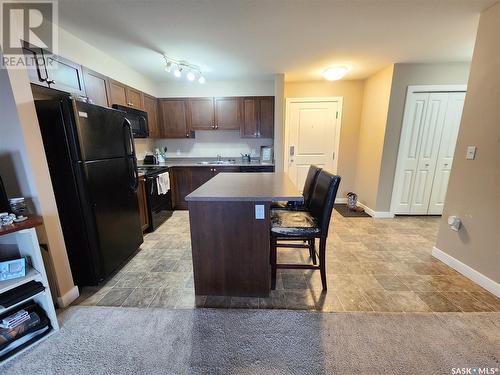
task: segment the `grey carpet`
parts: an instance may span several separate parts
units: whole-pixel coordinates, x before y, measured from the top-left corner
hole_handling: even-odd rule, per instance
[[[348,209],[347,204],[334,204],[334,209],[340,214],[344,217],[371,217],[364,210],[362,211],[357,211]]]
[[[431,314],[321,313],[278,310],[182,310],[93,307],[71,307],[60,316],[62,327],[60,331],[44,342],[17,357],[0,368],[1,374],[327,374],[422,374],[431,375],[452,373],[452,367],[499,367],[500,335],[500,313],[458,314],[453,313]]]

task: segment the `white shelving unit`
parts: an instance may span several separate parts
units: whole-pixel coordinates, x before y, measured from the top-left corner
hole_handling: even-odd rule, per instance
[[[6,308],[0,307],[0,315],[10,311],[14,312],[17,307],[28,301],[32,300],[42,307],[51,323],[51,331],[35,342],[19,351],[6,359],[5,361],[10,360],[32,346],[42,341],[59,329],[57,318],[46,274],[40,248],[34,227],[36,223],[40,223],[39,219],[30,228],[28,224],[21,225],[9,233],[0,230],[0,258],[14,253],[20,257],[29,257],[31,264],[24,277],[4,281],[0,281],[0,294],[33,280],[41,282],[46,290]]]

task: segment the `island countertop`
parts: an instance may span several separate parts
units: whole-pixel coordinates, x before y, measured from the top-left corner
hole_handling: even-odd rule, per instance
[[[275,173],[220,173],[197,189],[185,197],[187,201],[253,201],[264,202],[269,201],[273,202],[278,201],[303,201],[303,197],[286,174],[281,172]]]

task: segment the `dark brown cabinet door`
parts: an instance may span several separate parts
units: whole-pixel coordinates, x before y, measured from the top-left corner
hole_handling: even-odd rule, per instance
[[[188,101],[189,121],[190,129],[195,130],[211,130],[215,129],[214,116],[214,109],[213,98],[189,98]]]
[[[218,130],[239,130],[241,121],[241,99],[237,97],[233,97],[229,98],[214,98],[215,114],[215,128]]]
[[[149,224],[148,214],[147,213],[146,190],[144,177],[140,177],[138,187],[136,192],[138,201],[140,219],[141,223],[142,230],[143,232],[148,228]]]
[[[211,179],[214,175],[213,173],[214,169],[213,167],[192,167],[188,169],[192,170],[191,171],[191,192],[195,190],[202,185]]]
[[[142,110],[144,109],[143,97],[143,93],[140,91],[133,88],[127,86],[125,91],[126,93],[127,106],[137,109]]]
[[[261,99],[260,100],[260,110],[259,127],[258,136],[264,138],[272,138],[274,133],[274,97],[266,97]]]
[[[158,102],[156,98],[146,94],[144,94],[144,110],[147,112],[148,118],[149,138],[160,138],[161,134],[158,127]]]
[[[51,55],[47,58],[48,74],[48,79],[49,87],[62,91],[82,96],[85,96],[85,88],[84,84],[82,66],[59,56]]]
[[[241,132],[241,137],[248,138],[255,138],[258,136],[259,122],[259,102],[254,98],[243,98],[243,120],[240,132]]]
[[[241,130],[241,137],[246,138],[272,138],[274,129],[274,97],[248,97],[243,99],[243,120]]]
[[[116,104],[124,106],[127,106],[126,90],[126,86],[122,84],[119,82],[112,80],[109,81],[109,85],[110,97],[111,105]]]
[[[172,177],[173,181],[172,188],[172,205],[175,210],[181,209],[181,210],[189,208],[186,201],[185,202],[185,198],[191,191],[191,168],[172,168]]]
[[[86,68],[83,68],[83,74],[87,98],[93,103],[98,105],[105,106],[110,106],[109,94],[109,90],[107,81],[106,77],[98,73]]]
[[[169,138],[189,138],[192,136],[187,122],[186,105],[187,104],[185,99],[159,99],[159,109],[160,119],[158,127],[162,137]]]

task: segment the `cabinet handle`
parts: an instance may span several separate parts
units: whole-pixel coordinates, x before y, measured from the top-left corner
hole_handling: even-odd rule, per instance
[[[215,129],[215,125],[210,126],[213,128],[211,129]]]
[[[260,138],[261,133],[260,135],[260,131],[258,131],[257,133],[257,137],[258,135]]]
[[[217,125],[215,125],[215,129],[218,129],[219,126]]]
[[[128,102],[128,104],[129,106],[133,107],[133,103],[132,102]]]
[[[186,133],[186,137],[189,138],[189,133]]]
[[[257,132],[254,132],[254,136],[257,136]]]
[[[55,84],[55,81],[53,80],[48,80],[47,78],[46,83],[51,84]]]

